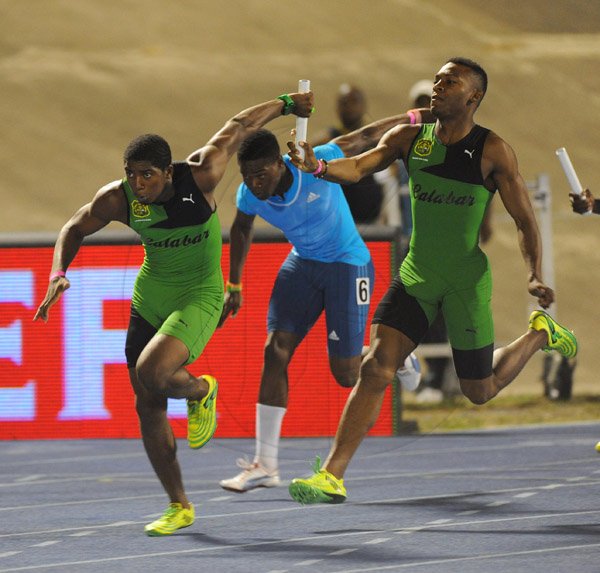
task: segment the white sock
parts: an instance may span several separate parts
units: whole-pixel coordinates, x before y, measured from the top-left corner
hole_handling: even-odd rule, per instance
[[[256,450],[254,462],[260,463],[263,467],[269,471],[275,471],[278,467],[278,451],[281,428],[283,418],[286,412],[286,408],[266,405],[257,403],[256,408]]]

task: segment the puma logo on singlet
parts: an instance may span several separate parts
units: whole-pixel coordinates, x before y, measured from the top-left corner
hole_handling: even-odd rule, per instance
[[[471,150],[473,151],[470,151],[466,149],[465,148],[464,153],[468,154],[471,159],[473,159],[473,156],[475,149]]]
[[[182,200],[183,202],[188,201],[194,204],[196,204],[195,203],[192,197],[192,193],[191,192],[189,197],[183,197]]]

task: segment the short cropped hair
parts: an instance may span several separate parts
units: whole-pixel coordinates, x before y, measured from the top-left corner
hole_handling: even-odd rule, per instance
[[[237,155],[239,163],[261,159],[271,159],[274,161],[280,158],[281,154],[279,144],[274,134],[268,130],[264,129],[260,129],[247,137],[241,144]]]
[[[171,149],[167,141],[159,135],[153,134],[143,134],[133,139],[128,145],[124,153],[124,162],[133,161],[149,161],[153,167],[164,170],[171,165],[172,161]]]
[[[451,63],[469,68],[473,73],[476,77],[479,87],[483,94],[480,103],[487,90],[488,82],[488,77],[486,71],[476,62],[470,59],[462,57],[454,57],[449,59],[446,63]]]

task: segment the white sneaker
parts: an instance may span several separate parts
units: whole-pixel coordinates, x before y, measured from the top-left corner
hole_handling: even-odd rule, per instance
[[[396,371],[396,377],[401,384],[403,389],[407,391],[415,391],[419,384],[421,379],[421,366],[419,360],[415,354],[411,353],[406,359],[404,365]]]
[[[229,479],[222,480],[218,483],[222,488],[230,491],[243,492],[251,490],[260,487],[276,487],[280,485],[280,480],[278,470],[269,472],[257,462],[251,463],[246,459],[237,459],[237,465],[244,470],[234,477]]]
[[[424,389],[420,391],[417,395],[416,402],[422,404],[437,404],[441,403],[444,399],[444,395],[442,391],[438,389],[429,387],[425,387]]]

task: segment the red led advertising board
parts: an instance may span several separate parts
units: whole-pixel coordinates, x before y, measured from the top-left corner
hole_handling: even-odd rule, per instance
[[[137,245],[83,246],[67,272],[72,286],[51,310],[48,323],[31,320],[46,291],[53,250],[49,247],[0,247],[0,439],[97,438],[138,437],[139,432],[133,397],[125,366],[124,347],[133,282],[143,258],[142,246]],[[255,412],[266,332],[266,316],[269,296],[277,271],[290,249],[289,243],[254,243],[250,252],[244,274],[244,305],[237,316],[216,332],[203,354],[190,368],[196,374],[210,373],[219,379],[218,420],[217,437],[254,437]],[[334,434],[349,390],[339,387],[329,372],[323,316],[297,350],[289,370],[289,404],[282,431],[284,437],[329,436]],[[368,243],[377,272],[369,319],[389,284],[391,273],[392,244],[386,241]],[[393,431],[392,396],[388,392],[378,421],[370,435],[391,435]],[[185,437],[185,400],[172,400],[169,404],[170,419],[177,437]],[[229,252],[227,244],[223,247],[223,271],[227,277]]]

